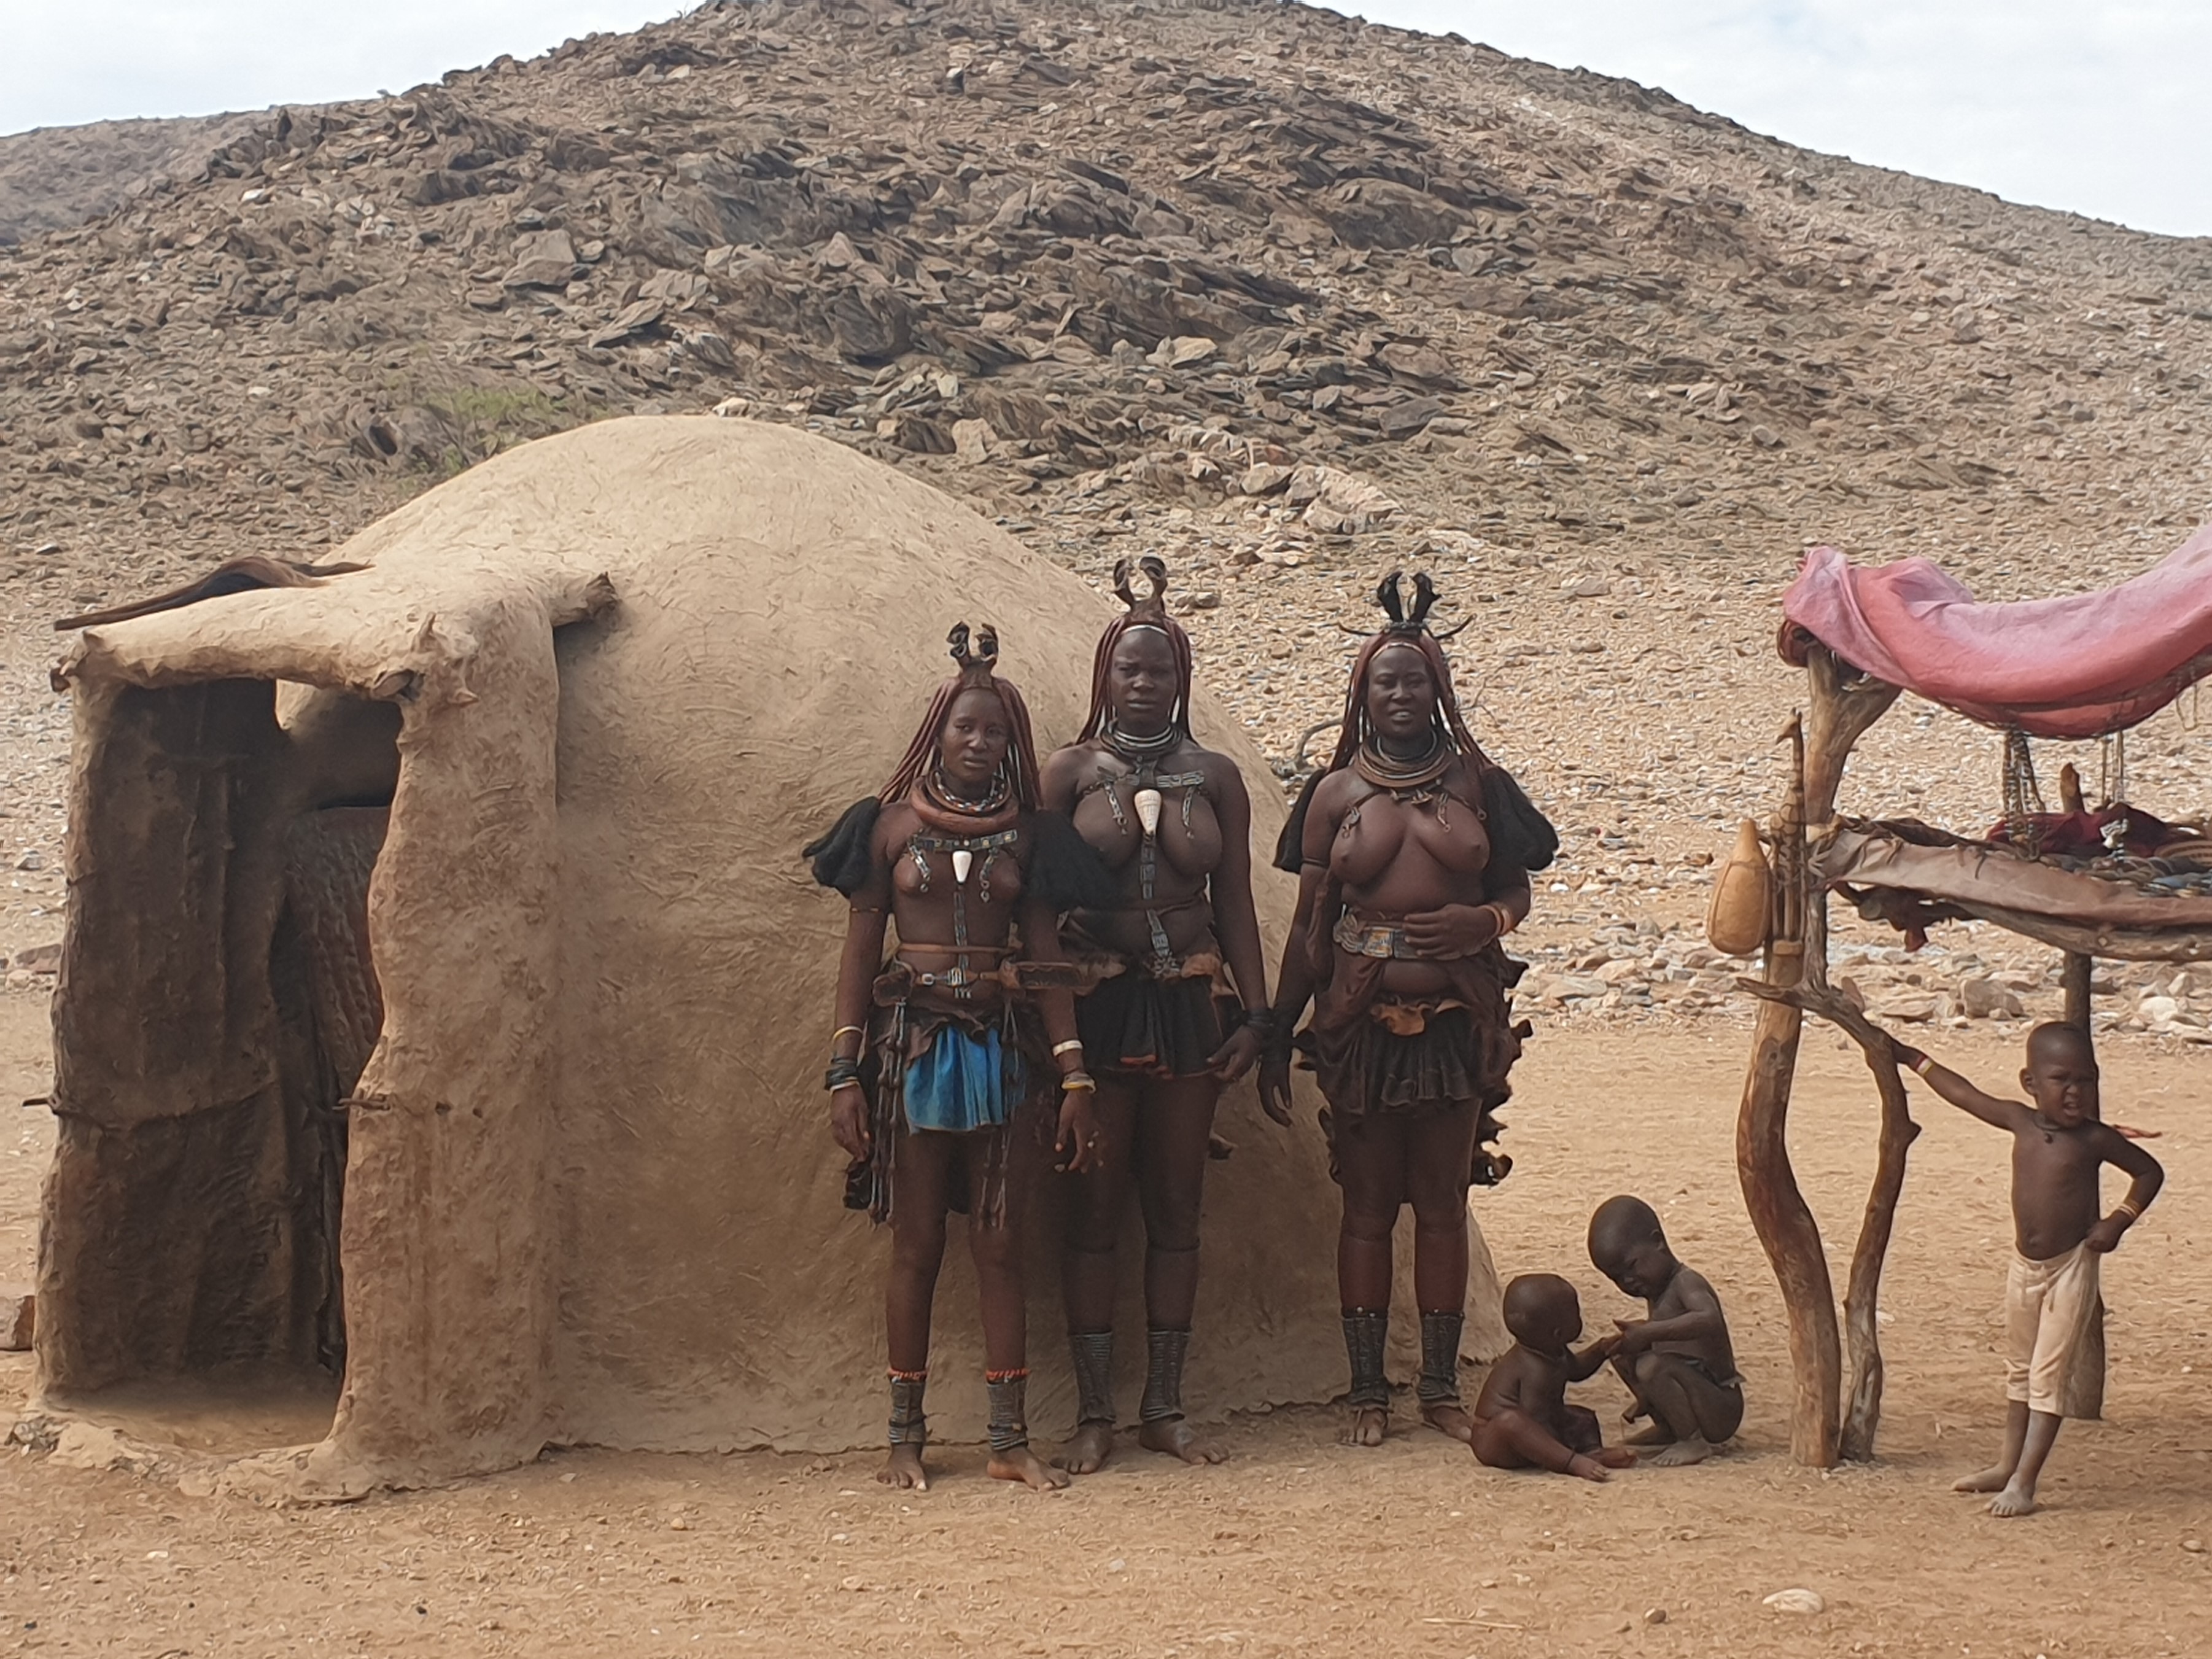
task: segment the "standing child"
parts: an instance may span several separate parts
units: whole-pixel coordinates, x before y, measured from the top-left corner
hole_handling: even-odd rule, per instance
[[[1647,1300],[1647,1319],[1616,1322],[1620,1330],[1612,1362],[1635,1398],[1628,1417],[1652,1416],[1652,1426],[1632,1437],[1630,1443],[1658,1447],[1650,1461],[1658,1467],[1701,1462],[1735,1433],[1743,1418],[1744,1397],[1721,1304],[1708,1280],[1674,1255],[1654,1208],[1638,1198],[1623,1194],[1607,1200],[1594,1212],[1587,1242],[1593,1263],[1625,1293]]]
[[[2014,1136],[2011,1200],[2017,1244],[2006,1288],[2008,1419],[2004,1447],[1997,1465],[1955,1483],[1959,1492],[1996,1493],[1988,1508],[1999,1517],[2033,1513],[2038,1480],[2062,1425],[2061,1395],[2099,1297],[2099,1256],[2114,1249],[2160,1189],[2165,1174],[2158,1161],[2100,1119],[2099,1071],[2089,1037],[2075,1026],[2050,1022],[2030,1031],[2021,1083],[2033,1105],[1992,1097],[1920,1051],[1892,1040],[1896,1062],[1917,1073],[1948,1102]],[[2130,1176],[2129,1194],[2111,1214],[2100,1218],[2100,1171],[2108,1163]]]

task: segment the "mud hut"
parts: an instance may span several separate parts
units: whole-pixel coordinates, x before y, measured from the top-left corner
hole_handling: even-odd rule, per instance
[[[76,698],[68,926],[55,1010],[58,1134],[40,1249],[38,1389],[50,1407],[329,1376],[337,1400],[326,1437],[258,1466],[295,1490],[340,1494],[508,1466],[553,1444],[839,1450],[881,1441],[880,1238],[846,1211],[818,1087],[843,908],[811,884],[796,848],[885,772],[943,661],[951,618],[994,622],[1048,744],[1078,728],[1103,599],[933,489],[830,443],[774,426],[701,417],[614,420],[526,447],[474,469],[360,533],[316,576],[251,571],[188,605],[84,628],[56,672]],[[1326,1220],[1334,1211],[1318,1134],[1267,1125],[1249,1085],[1224,1103],[1222,1132],[1242,1150],[1213,1176],[1192,1398],[1217,1411],[1329,1398],[1343,1378]],[[935,1365],[941,1428],[983,1422],[964,1263],[953,1251]],[[1035,1421],[1048,1434],[1073,1417],[1051,1271],[1034,1273]],[[1253,744],[1201,696],[1197,729],[1248,769],[1264,846],[1282,810]],[[1477,1272],[1470,1351],[1497,1340],[1494,1277]],[[1293,894],[1262,877],[1261,921],[1279,945]]]

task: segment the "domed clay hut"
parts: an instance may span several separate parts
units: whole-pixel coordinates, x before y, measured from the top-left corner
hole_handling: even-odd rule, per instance
[[[47,1189],[37,1344],[41,1400],[66,1409],[122,1388],[138,1401],[264,1375],[330,1379],[336,1414],[319,1445],[262,1462],[295,1489],[343,1493],[513,1465],[554,1442],[647,1449],[846,1449],[881,1441],[880,1237],[846,1210],[820,1085],[844,907],[811,882],[798,847],[886,773],[945,664],[945,630],[957,617],[994,623],[1048,746],[1079,726],[1104,599],[932,488],[823,440],[746,421],[644,417],[596,424],[499,456],[370,526],[335,556],[350,572],[213,596],[77,632],[57,676],[76,696],[68,931],[55,1011],[59,1140]],[[1221,1129],[1241,1150],[1213,1175],[1192,1400],[1217,1411],[1329,1398],[1343,1383],[1327,1221],[1334,1210],[1310,1099],[1294,1133],[1265,1123],[1249,1084],[1224,1101]],[[974,1321],[955,1301],[941,1319],[933,1407],[950,1436],[983,1422]],[[1032,1348],[1041,1372],[1033,1418],[1048,1437],[1072,1420],[1054,1273],[1036,1272]],[[1259,753],[1201,695],[1199,732],[1246,766],[1264,848],[1282,813]],[[1278,945],[1293,892],[1263,872],[1260,911]],[[1469,1346],[1498,1328],[1484,1302]]]

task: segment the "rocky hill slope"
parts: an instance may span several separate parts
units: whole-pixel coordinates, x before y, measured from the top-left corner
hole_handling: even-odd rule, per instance
[[[1768,742],[1790,690],[1768,651],[1774,589],[1814,538],[1877,558],[1928,552],[1996,595],[2100,584],[2141,568],[2211,507],[2212,242],[2155,238],[1793,149],[1639,87],[1266,0],[1036,0],[1029,4],[761,0],[463,73],[392,100],[276,112],[219,148],[198,177],[172,179],[90,222],[0,249],[0,576],[20,623],[167,584],[236,552],[309,553],[501,445],[611,412],[706,410],[801,424],[934,479],[1086,573],[1137,547],[1171,556],[1212,677],[1280,755],[1342,695],[1334,624],[1392,562],[1439,568],[1455,603],[1486,602],[1468,637],[1485,720],[1577,829],[1571,886],[1656,891],[1677,849],[1768,793]],[[1930,738],[1901,716],[1894,768],[1877,744],[1860,775],[1958,817],[1986,810],[1996,769],[1973,733]]]
[[[114,120],[0,136],[0,245],[14,244],[43,232],[74,228],[131,201],[204,175],[214,152],[267,118],[252,115],[228,114],[211,117]]]

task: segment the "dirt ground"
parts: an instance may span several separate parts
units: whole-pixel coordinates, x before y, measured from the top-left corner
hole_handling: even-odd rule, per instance
[[[930,1493],[894,1497],[870,1481],[873,1457],[671,1457],[563,1451],[505,1477],[336,1508],[283,1510],[187,1496],[155,1480],[67,1468],[26,1450],[0,1457],[0,1650],[60,1655],[726,1654],[1079,1652],[1153,1656],[1375,1654],[1432,1659],[1574,1654],[2148,1656],[2204,1652],[2212,1591],[2212,1412],[2204,1388],[2212,1275],[2192,1248],[2212,1234],[2212,1157],[2195,1131],[2204,1060],[2130,1037],[2107,1043],[2110,1115],[2160,1132],[2168,1193],[2107,1272],[2113,1371],[2106,1423],[2069,1425],[2045,1481],[2042,1516],[2000,1523],[1945,1488],[1991,1452],[2001,1414],[1997,1304],[2007,1236],[2003,1143],[1960,1115],[1928,1100],[1884,1301],[1890,1383],[1881,1463],[1821,1476],[1786,1458],[1784,1346],[1778,1301],[1737,1197],[1730,1139],[1743,1051],[1738,1035],[1553,1030],[1532,1045],[1512,1122],[1516,1173],[1477,1206],[1503,1273],[1557,1268],[1582,1285],[1591,1324],[1632,1310],[1586,1264],[1581,1231],[1594,1199],[1632,1188],[1660,1206],[1682,1254],[1716,1279],[1729,1304],[1753,1403],[1738,1449],[1701,1469],[1630,1471],[1609,1486],[1485,1471],[1438,1435],[1407,1427],[1379,1452],[1338,1447],[1330,1412],[1295,1410],[1233,1424],[1227,1466],[1192,1471],[1133,1454],[1060,1495],[1040,1498],[984,1480],[976,1447],[944,1448]],[[1863,1199],[1873,1107],[1858,1060],[1824,1035],[1808,1042],[1794,1146],[1814,1208],[1844,1249]],[[0,1140],[0,1280],[28,1274],[50,1121],[26,1109]],[[0,1101],[45,1091],[44,1003],[21,992],[0,998]],[[1985,1027],[1938,1044],[1947,1058],[1994,1082],[2017,1068],[2010,1037]],[[29,1385],[28,1357],[0,1355],[0,1406],[13,1414]],[[1826,1600],[1817,1616],[1771,1612],[1761,1598],[1800,1585]],[[1316,1248],[1328,1231],[1321,1218],[1285,1235],[1285,1249]],[[1609,1418],[1621,1401],[1610,1379],[1581,1391]]]

